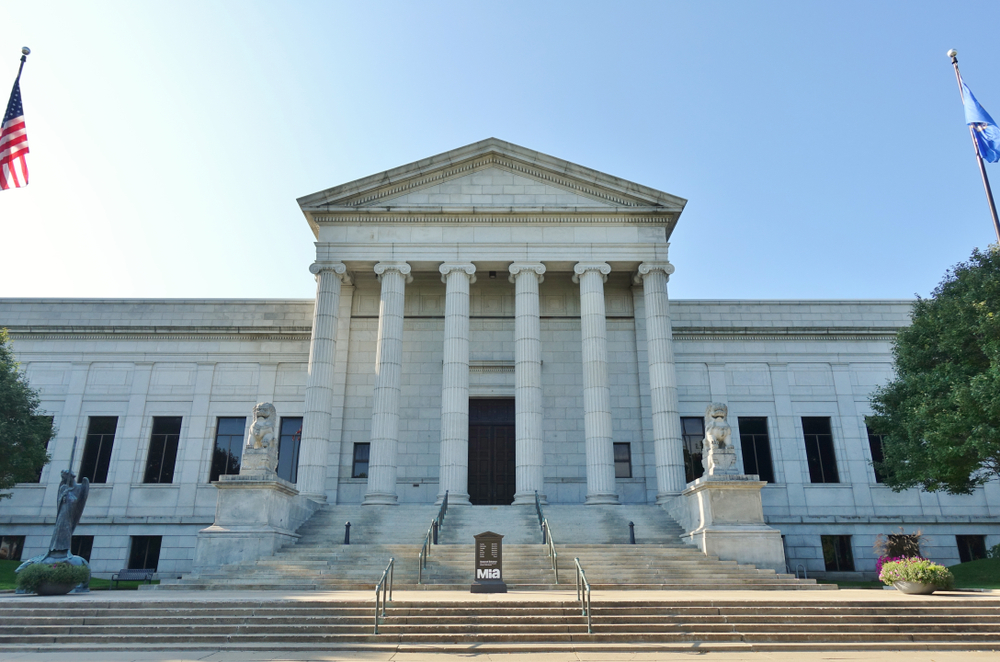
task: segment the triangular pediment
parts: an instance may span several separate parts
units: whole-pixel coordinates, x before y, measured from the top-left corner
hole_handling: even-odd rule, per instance
[[[662,214],[672,212],[673,222],[686,203],[684,199],[510,143],[492,138],[303,197],[297,201],[312,223],[314,214],[337,213],[377,209],[385,211],[435,209],[547,209],[587,209],[597,212],[650,209]]]
[[[439,206],[450,206],[469,205],[495,207],[519,206],[544,207],[566,206],[579,207],[605,206],[609,207],[620,206],[599,196],[586,194],[565,186],[559,186],[530,175],[520,174],[491,163],[468,174],[460,175],[439,183],[415,187],[404,193],[366,202],[360,206],[415,207],[428,205]]]

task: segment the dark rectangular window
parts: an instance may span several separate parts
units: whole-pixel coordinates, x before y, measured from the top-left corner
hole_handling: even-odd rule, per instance
[[[83,451],[79,479],[88,478],[91,483],[106,483],[109,470],[113,444],[117,426],[118,416],[97,416],[89,418],[88,430]]]
[[[162,537],[160,536],[131,536],[131,548],[129,558],[128,569],[157,569]]]
[[[144,483],[172,483],[178,447],[182,417],[154,417],[144,479]]]
[[[33,482],[40,483],[43,470],[45,465],[39,467],[36,478]],[[51,439],[47,439],[44,444],[45,449],[48,450],[48,446]],[[48,419],[51,426],[54,421],[54,417],[49,416]]]
[[[352,478],[368,478],[368,470],[370,450],[370,443],[354,443],[354,449],[352,473]]]
[[[217,421],[217,427],[212,466],[210,473],[209,482],[217,481],[221,475],[234,475],[239,473],[246,423],[246,417],[219,417]]]
[[[883,435],[874,434],[866,427],[873,464],[882,462],[884,458],[883,451]],[[873,466],[874,474],[876,483],[884,483],[884,475],[877,468]]]
[[[774,478],[769,439],[766,417],[738,417],[738,425],[741,443],[745,474],[755,474],[759,476],[760,480],[774,483]]]
[[[296,483],[303,419],[299,417],[290,417],[281,419],[278,461],[276,472],[279,477],[291,483]]]
[[[955,535],[961,563],[965,563],[981,559],[987,558],[987,553],[984,535]]]
[[[614,443],[613,446],[615,469],[615,478],[632,478],[632,473],[630,443]]]
[[[811,483],[839,483],[839,476],[837,468],[829,417],[802,417],[802,423]]]
[[[73,535],[71,539],[71,554],[84,558],[89,563],[91,559],[92,550],[93,548],[94,536]]]
[[[20,561],[26,536],[20,535],[18,536],[4,536],[0,537],[0,560]]]
[[[685,465],[686,481],[690,483],[703,475],[704,469],[702,464],[703,450],[703,442],[705,434],[703,417],[681,417],[683,444],[683,453]]]
[[[854,571],[854,563],[850,535],[825,535],[821,537],[826,571],[841,572]]]

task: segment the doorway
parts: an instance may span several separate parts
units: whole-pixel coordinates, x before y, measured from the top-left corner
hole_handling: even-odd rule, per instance
[[[516,488],[515,477],[515,408],[513,399],[470,399],[469,414],[469,432],[468,487],[472,505],[512,505]]]

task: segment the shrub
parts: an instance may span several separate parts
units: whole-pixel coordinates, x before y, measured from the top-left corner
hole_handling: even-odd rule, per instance
[[[45,564],[35,563],[26,567],[16,574],[16,588],[29,592],[37,592],[38,587],[44,584],[76,585],[86,581],[90,578],[90,569],[86,566],[77,566],[66,563]]]
[[[914,533],[906,534],[901,526],[898,533],[892,534],[878,534],[874,544],[874,551],[881,557],[919,557],[921,552],[920,547],[924,540],[922,531],[918,530]]]
[[[941,589],[951,588],[954,584],[954,577],[948,569],[925,559],[914,557],[895,560],[888,560],[883,564],[878,578],[884,583],[890,585],[898,581],[914,582],[933,585]]]
[[[987,552],[987,558],[1000,558],[1000,544],[996,544],[990,548]]]

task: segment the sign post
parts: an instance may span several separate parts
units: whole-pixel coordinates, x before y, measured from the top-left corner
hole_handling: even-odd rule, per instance
[[[471,586],[471,593],[507,593],[507,587],[503,580],[502,565],[502,538],[505,536],[488,531],[474,536],[475,546],[474,582]]]

